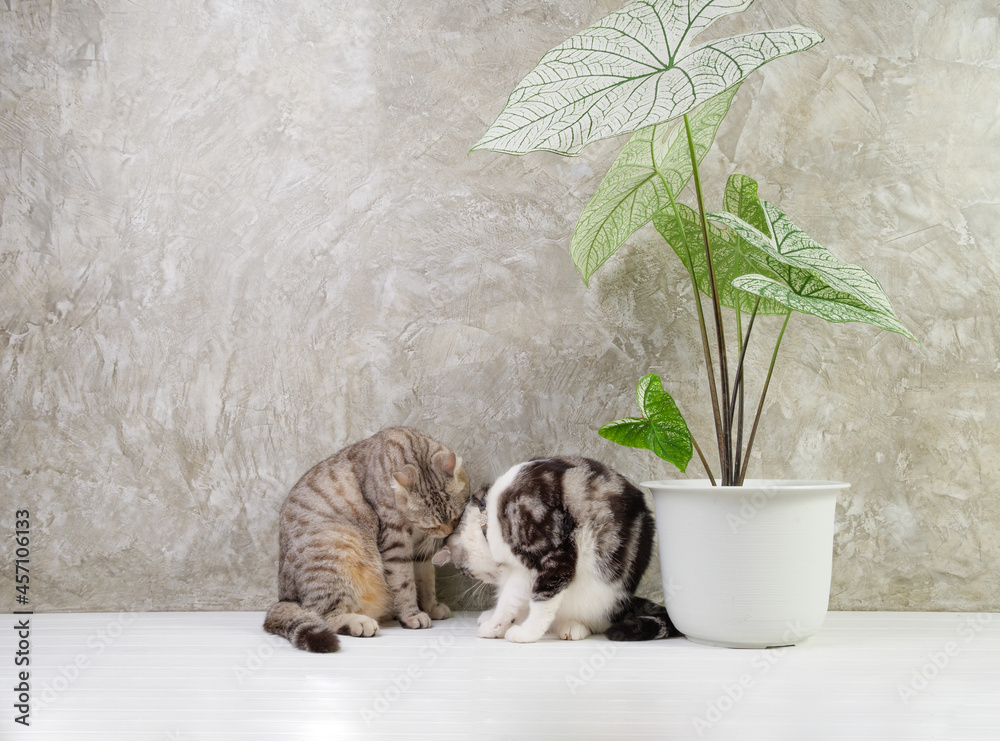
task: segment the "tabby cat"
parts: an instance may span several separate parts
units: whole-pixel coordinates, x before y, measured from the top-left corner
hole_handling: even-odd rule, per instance
[[[479,618],[479,636],[487,638],[505,638],[513,642],[534,642],[552,628],[561,639],[578,640],[603,631],[610,640],[648,640],[677,634],[663,607],[633,594],[651,558],[654,524],[642,492],[616,472],[596,461],[578,457],[555,457],[516,464],[492,485],[473,495],[458,526],[432,560],[439,565],[452,560],[465,574],[497,586],[497,607]]]
[[[287,638],[296,648],[321,653],[338,650],[338,635],[371,636],[378,632],[379,622],[395,616],[404,628],[428,628],[433,620],[450,617],[450,609],[436,600],[433,564],[429,560],[438,539],[451,534],[469,498],[470,486],[460,458],[438,442],[415,429],[392,427],[347,447],[312,468],[294,485],[282,506],[279,523],[279,600],[266,612],[265,631]]]

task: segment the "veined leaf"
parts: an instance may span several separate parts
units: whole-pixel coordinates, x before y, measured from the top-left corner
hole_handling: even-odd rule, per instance
[[[780,254],[783,262],[810,272],[828,285],[833,290],[853,296],[864,305],[885,314],[894,316],[890,300],[877,280],[860,266],[842,262],[826,249],[817,243],[771,203],[761,201],[772,236],[772,242]],[[812,292],[814,285],[804,284],[797,291],[804,294]]]
[[[708,214],[708,218],[727,227],[758,250],[747,254],[755,263],[777,275],[789,291],[787,295],[771,286],[752,281],[735,281],[735,287],[779,302],[790,308],[819,316],[851,316],[859,318],[830,319],[830,321],[860,321],[897,332],[911,339],[916,339],[897,318],[887,296],[878,281],[860,266],[841,261],[797,227],[786,215],[770,203],[760,201],[771,237],[733,214],[722,212]],[[830,307],[833,303],[843,307],[844,312],[836,314]],[[776,283],[768,276],[757,276],[771,283]],[[810,299],[820,303],[811,303],[798,299]]]
[[[733,284],[738,289],[782,304],[793,310],[817,316],[831,322],[861,322],[904,335],[911,339],[916,339],[904,325],[893,315],[888,315],[865,308],[833,300],[798,294],[784,284],[760,275],[748,275],[736,279]]]
[[[590,142],[635,131],[679,117],[738,83],[766,62],[812,47],[824,39],[814,30],[800,26],[728,37],[692,49],[693,38],[721,17],[747,9],[753,0],[636,0],[550,50],[512,92],[503,111],[474,148],[516,154],[545,150],[568,155],[577,154]]]
[[[687,140],[682,127],[663,124],[645,128],[635,133],[625,145],[580,216],[571,241],[570,254],[586,285],[597,269],[638,229],[648,223],[656,212],[678,196],[691,178],[692,168]],[[693,111],[689,118],[697,161],[701,161],[712,145],[718,128],[727,113],[738,86],[713,98]]]
[[[709,223],[709,238],[720,301],[723,306],[734,309],[738,308],[745,314],[750,314],[755,304],[732,285],[733,280],[739,276],[763,272],[773,275],[765,266],[759,266],[748,259],[746,253],[754,248],[741,240],[732,230],[722,230]],[[656,228],[689,270],[693,267],[699,290],[710,297],[711,289],[700,221],[697,212],[684,204],[678,203],[673,207],[668,206],[654,215],[653,222]],[[787,307],[767,299],[763,299],[756,310],[759,315],[783,315],[787,313]]]
[[[600,428],[599,434],[607,439],[622,445],[650,450],[660,458],[671,463],[683,472],[692,457],[693,447],[690,432],[672,397],[664,390],[657,374],[649,374],[640,380],[637,386],[637,399],[643,418],[621,418]]]
[[[728,178],[724,195],[724,210],[735,215],[760,231],[766,236],[770,236],[767,218],[758,195],[758,183],[747,175],[733,174]]]
[[[734,214],[766,235],[770,235],[766,216],[758,196],[758,183],[747,175],[733,174],[728,178],[725,190],[723,207],[728,212]],[[757,249],[732,230],[727,232],[739,257],[734,260],[734,268],[720,277],[720,281],[732,287],[732,281],[741,276],[760,272],[763,267],[750,260],[750,254]],[[784,306],[763,298],[758,305],[758,314],[781,314],[787,312]],[[740,295],[741,291],[733,290],[737,295],[734,300],[741,311],[753,310],[746,305],[747,298]]]

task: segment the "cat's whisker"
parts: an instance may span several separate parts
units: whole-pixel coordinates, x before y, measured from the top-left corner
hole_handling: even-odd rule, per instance
[[[463,592],[459,597],[459,602],[465,602],[467,598],[469,598],[471,593],[473,599],[475,598],[476,592],[480,585],[480,583],[476,582],[471,585],[463,591]]]
[[[477,605],[490,604],[494,601],[489,593],[491,585],[484,583],[480,583],[477,588],[474,594],[474,603]]]
[[[428,537],[414,544],[414,556],[425,559],[436,553],[443,543],[443,539]]]

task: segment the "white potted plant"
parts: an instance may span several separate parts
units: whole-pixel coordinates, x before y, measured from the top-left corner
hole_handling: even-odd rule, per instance
[[[802,26],[742,34],[697,45],[694,38],[720,17],[745,10],[754,0],[636,0],[550,50],[512,92],[503,111],[474,148],[518,155],[541,149],[573,157],[594,140],[631,134],[578,220],[569,250],[585,284],[637,229],[651,222],[683,264],[693,287],[718,452],[718,474],[691,433],[675,401],[652,372],[636,386],[641,416],[619,419],[600,428],[601,436],[623,445],[648,449],[683,472],[696,452],[709,479],[646,482],[654,497],[665,599],[674,624],[691,639],[724,646],[761,647],[798,643],[819,629],[828,608],[836,497],[849,484],[825,481],[752,481],[745,478],[777,354],[791,315],[796,311],[834,322],[862,322],[915,339],[897,317],[880,284],[860,266],[844,263],[808,236],[777,207],[758,198],[756,181],[737,174],[728,179],[721,210],[706,209],[699,168],[743,79],[766,62],[810,48],[824,39],[816,31]],[[757,342],[769,317],[774,348],[750,426],[746,425],[745,363],[751,340]],[[693,207],[679,200],[691,181]]]

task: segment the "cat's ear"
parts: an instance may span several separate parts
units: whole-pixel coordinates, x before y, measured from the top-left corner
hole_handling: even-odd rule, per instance
[[[460,455],[456,459],[456,463],[454,471],[454,478],[459,479],[465,474],[463,466],[463,461]]]
[[[417,479],[417,471],[414,466],[407,464],[400,470],[392,474],[392,486],[394,491],[398,497],[402,497],[403,501],[407,501],[410,491]]]
[[[453,476],[456,470],[457,465],[459,465],[459,461],[454,453],[449,451],[443,451],[434,455],[433,460],[435,466],[448,476]]]
[[[442,566],[450,562],[451,562],[451,552],[449,546],[442,546],[434,555],[431,560],[432,564],[438,566]]]

